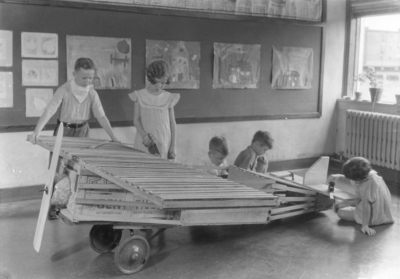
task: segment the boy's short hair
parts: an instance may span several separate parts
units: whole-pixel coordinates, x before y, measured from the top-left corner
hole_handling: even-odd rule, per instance
[[[76,60],[74,70],[75,68],[75,72],[76,71],[80,69],[83,69],[87,70],[94,69],[95,67],[93,60],[89,58],[80,58]]]
[[[267,131],[262,131],[260,130],[256,132],[253,137],[252,142],[253,143],[257,141],[260,142],[261,145],[266,145],[270,148],[268,149],[272,149],[274,140],[272,139],[271,134]]]
[[[224,156],[226,157],[229,153],[229,145],[227,140],[223,137],[220,136],[216,136],[212,138],[209,143],[209,151],[216,151],[220,153]]]
[[[342,168],[343,174],[344,174],[346,178],[356,181],[361,181],[367,178],[368,175],[371,169],[371,163],[366,159],[362,157],[354,157],[345,162]]]
[[[155,84],[157,83],[156,79],[160,79],[166,76],[168,77],[167,84],[171,83],[170,82],[170,73],[168,64],[166,62],[159,60],[161,61],[155,61],[148,65],[146,69],[146,76],[148,80],[151,84]]]

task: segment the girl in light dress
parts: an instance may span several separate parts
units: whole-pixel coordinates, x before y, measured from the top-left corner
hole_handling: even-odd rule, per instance
[[[164,61],[154,61],[146,68],[146,77],[148,82],[145,88],[128,94],[130,98],[134,103],[134,117],[133,121],[137,131],[134,142],[134,148],[150,153],[158,155],[163,158],[175,159],[176,153],[176,125],[174,111],[174,107],[180,99],[180,95],[175,93],[170,93],[163,90],[164,86],[169,83],[170,78],[169,67]]]
[[[353,221],[361,225],[361,231],[368,235],[375,235],[376,231],[372,228],[370,226],[392,223],[394,222],[391,212],[391,194],[383,179],[376,172],[371,170],[371,165],[369,161],[362,157],[355,157],[348,160],[343,166],[343,171],[344,175],[331,175],[328,180],[336,183],[339,180],[343,182],[347,180],[348,185],[355,187],[355,192],[358,199],[355,203],[345,201],[334,206],[339,218],[348,221]]]

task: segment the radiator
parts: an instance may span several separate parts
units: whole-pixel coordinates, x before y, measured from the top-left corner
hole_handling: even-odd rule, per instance
[[[349,158],[354,157],[363,157],[369,160],[374,165],[396,170],[400,170],[400,116],[362,111],[348,110],[347,112],[346,129],[346,144],[345,157]]]

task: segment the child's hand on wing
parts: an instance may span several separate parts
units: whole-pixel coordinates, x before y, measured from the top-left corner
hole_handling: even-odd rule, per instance
[[[34,131],[33,135],[32,133],[29,139],[31,143],[35,145],[36,143],[37,145],[37,141],[39,137],[39,133],[35,133]]]
[[[332,174],[328,176],[327,180],[327,184],[331,183],[329,182],[334,182],[336,185],[337,181],[335,181],[341,177],[345,177],[343,175],[339,174]]]
[[[153,140],[152,139],[153,137],[150,133],[146,135],[143,139],[143,145],[148,148],[153,144]]]
[[[176,152],[174,147],[171,147],[168,153],[168,159],[175,159],[176,157]]]
[[[361,229],[362,232],[371,236],[376,234],[376,231],[373,229],[367,226],[363,226]]]

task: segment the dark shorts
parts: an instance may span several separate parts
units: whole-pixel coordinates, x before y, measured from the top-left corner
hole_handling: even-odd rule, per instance
[[[89,135],[90,127],[89,129],[89,124],[86,122],[82,127],[76,128],[72,128],[64,126],[64,130],[63,136],[66,137],[88,137]],[[57,125],[53,135],[56,136],[58,128],[58,125]]]

